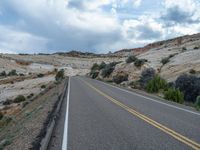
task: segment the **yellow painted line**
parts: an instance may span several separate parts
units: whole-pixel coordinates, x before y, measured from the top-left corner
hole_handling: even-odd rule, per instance
[[[127,106],[115,99],[108,95],[96,88],[92,85],[89,83],[85,81],[84,81],[87,85],[103,96],[105,97],[112,102],[117,105],[124,109],[133,115],[136,116],[142,120],[148,123],[164,132],[173,137],[179,141],[183,143],[196,150],[200,150],[200,144],[182,135],[167,127],[157,122],[142,114]]]

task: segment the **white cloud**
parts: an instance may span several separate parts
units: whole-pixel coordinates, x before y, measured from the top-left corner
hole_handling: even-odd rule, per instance
[[[54,50],[69,50],[73,49],[86,50],[97,50],[102,52],[124,48],[128,48],[140,46],[157,40],[161,40],[176,35],[191,34],[199,31],[198,23],[193,23],[192,25],[182,24],[173,24],[170,26],[166,26],[164,21],[160,19],[160,14],[157,12],[148,12],[144,11],[134,15],[132,11],[136,10],[139,11],[138,7],[142,7],[146,0],[83,0],[36,0],[29,2],[26,0],[2,0],[0,3],[0,7],[5,7],[9,6],[7,10],[11,9],[15,13],[16,17],[13,22],[6,26],[0,23],[0,49],[7,49],[16,51],[20,51],[23,49],[28,49],[39,50],[43,49]],[[163,4],[164,13],[171,8],[177,7],[181,10],[180,13],[183,11],[192,15],[192,21],[196,20],[200,17],[198,8],[199,4],[198,0],[165,0]],[[168,17],[168,19],[174,19],[173,22],[177,19],[188,18],[187,22],[191,21],[189,16],[180,14],[172,18]],[[6,12],[2,12],[3,16]]]
[[[152,18],[148,16],[142,16],[139,18],[134,20],[134,19],[125,20],[123,23],[123,28],[124,30],[123,35],[128,39],[134,42],[136,41],[141,44],[142,43],[146,43],[163,38],[164,30],[161,23],[156,22],[155,19]]]
[[[26,50],[30,50],[30,49],[34,50],[38,51],[36,50],[46,49],[46,47],[47,39],[45,39],[41,37],[34,36],[28,33],[26,33],[22,31],[18,31],[14,30],[11,28],[4,26],[0,26],[0,35],[4,35],[0,37],[0,45],[1,53],[13,53],[20,49],[21,51],[26,52]],[[31,51],[27,51],[29,52]]]
[[[133,0],[133,6],[135,7],[139,7],[141,4],[142,0]]]

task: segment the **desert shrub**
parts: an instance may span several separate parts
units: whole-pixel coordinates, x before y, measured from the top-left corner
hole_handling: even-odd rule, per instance
[[[16,70],[12,69],[14,70],[11,70],[8,74],[8,76],[13,76],[17,75]]]
[[[160,89],[166,90],[168,86],[167,87],[167,82],[163,79],[157,75],[153,78],[153,79],[149,81],[146,87],[146,90],[151,93],[156,93],[160,90],[162,90]]]
[[[100,64],[98,69],[100,70],[104,68],[105,68],[106,64],[107,63],[103,62]]]
[[[175,88],[175,82],[168,82],[168,87],[171,88]]]
[[[12,120],[12,119],[13,118],[9,117],[4,116],[0,121],[0,128],[1,128],[9,124]]]
[[[156,74],[155,75],[155,70],[152,68],[148,68],[146,69],[143,71],[142,71],[139,82],[140,82],[141,87],[144,88],[145,88],[148,82],[154,78]]]
[[[129,80],[128,79],[128,74],[121,73],[119,74],[118,74],[114,76],[113,75],[113,80],[116,84],[120,84],[121,82]]]
[[[56,82],[57,81],[62,81],[60,80],[64,79],[64,69],[62,69],[58,71],[55,77]]]
[[[96,63],[95,62],[91,68],[91,70],[99,70],[99,65]]]
[[[29,101],[26,101],[22,103],[22,106],[23,108],[29,104]]]
[[[107,66],[103,69],[102,70],[101,74],[103,78],[108,77],[113,71],[114,69],[115,68],[110,65],[105,65]]]
[[[113,63],[107,64],[106,65],[102,70],[101,74],[103,78],[108,77],[109,77],[111,73],[112,73],[114,69],[116,64],[118,63],[115,62],[111,62]]]
[[[9,99],[8,99],[2,103],[4,104],[2,105],[9,105],[13,103],[13,101]]]
[[[187,50],[186,47],[182,47],[182,52],[183,52]]]
[[[119,63],[121,62],[112,62],[107,65],[110,65],[112,67],[114,67]]]
[[[165,99],[179,103],[181,103],[181,105],[184,101],[184,95],[179,89],[173,88],[169,88],[168,90],[164,92],[164,99]]]
[[[0,121],[2,119],[4,115],[2,114],[4,113],[0,112]]]
[[[179,76],[175,82],[176,86],[176,88],[180,88],[178,89],[184,93],[184,97],[185,101],[192,102],[194,103],[196,101],[196,97],[200,95],[200,78],[196,77],[192,75],[188,75],[184,74],[184,75]]]
[[[19,76],[26,76],[22,73],[20,73]]]
[[[132,88],[137,89],[141,89],[141,86],[140,81],[133,81],[129,83],[129,86]]]
[[[136,67],[140,67],[146,62],[148,61],[145,59],[137,59],[134,63],[134,64]]]
[[[196,100],[195,105],[198,110],[200,109],[200,96],[198,96]]]
[[[0,76],[6,77],[4,76],[6,76],[6,72],[4,71],[3,70],[0,74]]]
[[[44,89],[46,88],[46,85],[42,85],[41,88]]]
[[[189,73],[192,74],[196,74],[196,70],[192,69],[190,69]]]
[[[136,61],[137,59],[137,57],[133,55],[129,56],[128,57],[126,60],[126,63],[131,63]]]
[[[56,68],[54,68],[54,72],[56,72],[57,74],[58,70],[57,68]]]
[[[32,93],[28,95],[27,98],[29,99],[33,97],[35,95]]]
[[[36,77],[40,78],[44,77],[44,74],[40,73],[36,75],[38,76]]]
[[[94,79],[98,77],[99,73],[99,71],[93,70],[91,70],[90,74],[91,78],[92,78]]]
[[[26,99],[23,95],[19,95],[12,101],[15,103],[19,103],[25,101]]]
[[[163,58],[161,61],[161,62],[164,66],[166,64],[170,61],[170,57],[165,57],[167,58]]]

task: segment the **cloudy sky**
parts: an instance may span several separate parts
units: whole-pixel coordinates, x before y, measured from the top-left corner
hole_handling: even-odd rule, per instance
[[[0,0],[0,53],[39,53],[37,52],[51,53],[57,51],[62,51],[77,50],[101,53],[106,53],[109,51],[115,51],[124,48],[132,48],[141,46],[154,41],[166,39],[182,35],[200,32],[200,0],[30,0]]]

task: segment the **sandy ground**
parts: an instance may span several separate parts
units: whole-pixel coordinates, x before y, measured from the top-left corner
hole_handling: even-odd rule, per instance
[[[0,85],[0,101],[5,101],[7,99],[12,99],[16,97],[18,95],[22,95],[27,96],[32,93],[35,95],[39,94],[42,90],[41,87],[41,85],[45,85],[49,83],[50,82],[55,80],[55,77],[51,75],[50,76],[46,76],[41,78],[31,79],[26,80],[19,82],[17,82],[13,84],[4,84]]]
[[[20,150],[27,150],[31,148],[32,147],[32,143],[37,141],[39,137],[37,137],[43,128],[45,122],[49,114],[52,110],[55,104],[58,99],[59,94],[60,95],[64,88],[64,81],[63,83],[58,85],[54,85],[55,87],[46,92],[42,95],[35,99],[25,107],[17,114],[12,116],[13,120],[10,124],[2,129],[1,127],[0,130],[0,143],[4,141],[5,142],[6,140],[7,145],[3,147],[6,150],[15,150],[13,149]]]

